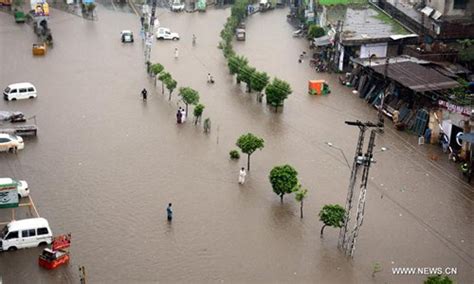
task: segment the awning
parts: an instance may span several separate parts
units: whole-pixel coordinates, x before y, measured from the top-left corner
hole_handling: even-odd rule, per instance
[[[407,61],[407,62],[391,63],[390,62],[386,68],[385,64],[370,67],[377,73],[383,75],[387,72],[387,77],[398,82],[400,84],[416,92],[432,91],[448,89],[454,88],[459,86],[458,82],[441,74],[432,68],[428,68],[413,62]]]
[[[434,10],[434,9],[428,6],[426,6],[420,11],[427,16],[430,16],[431,14]]]
[[[435,11],[431,17],[436,20],[438,20],[442,15],[442,13],[436,10]]]
[[[323,46],[330,45],[331,43],[330,37],[327,35],[317,38],[314,38],[313,42],[315,46]]]
[[[465,141],[469,143],[474,144],[474,133],[462,133],[464,134],[460,134],[458,138],[461,140]]]

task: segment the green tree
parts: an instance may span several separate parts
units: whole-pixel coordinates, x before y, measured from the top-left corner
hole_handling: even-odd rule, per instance
[[[247,163],[247,170],[250,171],[250,157],[257,149],[261,149],[260,150],[264,148],[264,139],[258,137],[251,133],[246,133],[248,134],[241,135],[238,139],[236,143],[236,145],[240,148],[243,153],[247,154],[248,158]]]
[[[427,278],[424,282],[424,284],[452,284],[455,282],[447,276],[442,277],[441,275],[437,275],[435,276],[431,276],[427,277]]]
[[[199,101],[199,93],[195,90],[189,87],[183,87],[179,89],[179,94],[185,104],[186,108],[186,117],[188,114],[188,105],[190,104],[194,105],[198,103]]]
[[[247,92],[252,92],[251,79],[256,71],[256,69],[247,65],[241,67],[237,76],[237,80],[245,82],[247,86]]]
[[[286,82],[277,78],[274,78],[274,79],[271,84],[270,84],[266,87],[265,91],[267,98],[267,103],[268,103],[275,107],[275,113],[277,110],[278,106],[283,106],[284,99],[285,100],[288,96],[288,95],[292,93],[292,90],[289,84]]]
[[[259,72],[257,71],[253,73],[251,79],[251,83],[252,89],[258,92],[262,92],[264,88],[268,85],[270,79],[266,72]]]
[[[170,73],[166,72],[161,72],[160,74],[159,72],[158,81],[159,79],[162,83],[162,94],[164,94],[164,86],[166,81],[172,79],[172,77]]]
[[[300,183],[296,188],[295,195],[295,200],[298,202],[300,202],[300,218],[303,218],[303,202],[307,195],[308,194],[308,190],[304,188],[303,189]]]
[[[323,233],[326,226],[329,226],[337,228],[341,228],[344,223],[345,209],[341,206],[337,204],[333,205],[325,205],[321,210],[319,214],[320,219],[324,224],[321,229],[320,234],[322,238],[323,234]]]
[[[271,171],[269,177],[270,182],[275,193],[280,196],[281,201],[283,204],[283,198],[284,194],[289,194],[293,192],[298,184],[297,174],[298,175],[296,170],[291,166],[286,164],[282,166],[275,166]]]
[[[314,24],[309,26],[308,31],[307,38],[310,40],[323,36],[326,34],[323,28],[317,25]]]
[[[197,104],[194,109],[194,113],[195,121],[195,125],[197,125],[198,121],[200,121],[201,118],[205,107],[203,104]]]
[[[156,76],[161,73],[164,69],[164,66],[158,63],[157,63],[150,65],[150,72],[155,76]]]
[[[241,68],[248,65],[248,61],[245,57],[237,55],[233,56],[230,56],[228,59],[228,65],[230,72],[232,75],[237,74],[239,74]],[[237,83],[240,83],[239,78],[238,76],[237,79]]]
[[[176,89],[177,85],[177,81],[171,78],[169,78],[164,82],[166,86],[166,87],[169,92],[169,100],[171,100],[172,92]]]

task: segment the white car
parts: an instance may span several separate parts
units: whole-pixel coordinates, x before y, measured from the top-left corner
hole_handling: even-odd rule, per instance
[[[171,10],[175,12],[179,12],[184,11],[185,6],[184,2],[183,4],[180,0],[175,0],[172,4],[171,6]]]
[[[26,181],[22,180],[18,180],[10,178],[0,178],[0,188],[2,185],[6,185],[17,184],[18,196],[19,199],[25,197],[29,196],[29,191],[28,184]]]
[[[16,135],[10,134],[0,133],[0,152],[2,151],[17,152],[15,151],[20,150],[24,149],[24,143],[22,137]]]
[[[133,33],[129,30],[123,30],[121,33],[121,39],[122,43],[133,43],[134,41]]]
[[[170,29],[161,27],[157,30],[156,37],[159,40],[179,40],[180,38],[179,34],[177,33],[171,32]]]

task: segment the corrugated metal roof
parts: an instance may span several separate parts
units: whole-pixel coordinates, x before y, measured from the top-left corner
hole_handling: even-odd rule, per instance
[[[387,70],[387,77],[396,81],[402,85],[416,92],[433,91],[453,88],[459,86],[458,82],[440,74],[440,73],[430,68],[427,68],[413,62],[407,61],[408,62],[393,63],[388,65]],[[386,67],[385,65],[372,66],[371,68],[376,72],[383,75]]]

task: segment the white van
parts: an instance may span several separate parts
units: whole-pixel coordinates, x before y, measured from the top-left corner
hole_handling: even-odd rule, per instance
[[[9,101],[11,100],[24,99],[35,98],[37,97],[37,93],[36,89],[34,85],[30,83],[25,82],[23,83],[17,83],[9,85],[4,91],[3,93],[4,97],[4,99]]]
[[[37,247],[43,245],[51,244],[52,242],[53,235],[47,220],[43,218],[31,218],[11,222],[4,227],[0,233],[0,251],[12,251],[23,248]]]

